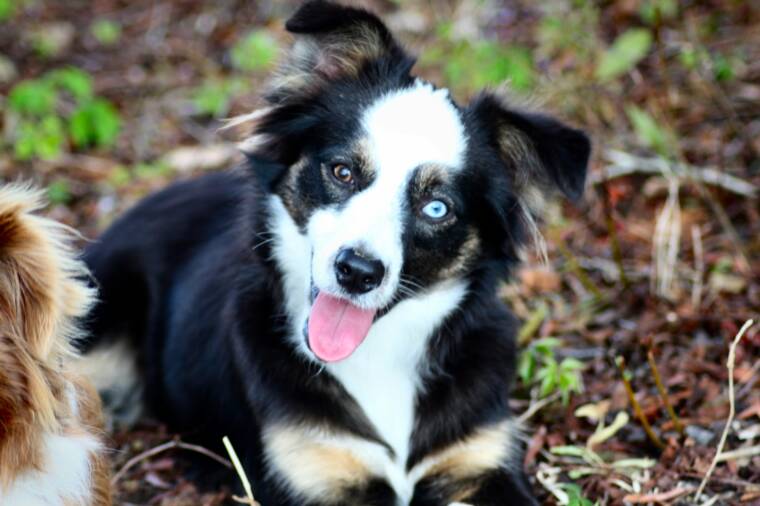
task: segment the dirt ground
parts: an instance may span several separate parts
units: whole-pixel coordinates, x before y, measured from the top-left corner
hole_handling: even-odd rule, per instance
[[[503,288],[504,299],[525,322],[520,338],[524,350],[514,396],[514,410],[524,418],[527,453],[524,465],[543,504],[690,504],[719,505],[760,504],[760,55],[760,6],[759,2],[636,0],[606,1],[368,0],[419,57],[418,73],[450,88],[464,101],[483,85],[510,87],[515,100],[535,104],[588,131],[596,144],[587,191],[581,204],[551,203],[541,227],[547,246],[548,263],[531,251],[515,282]],[[0,0],[0,175],[3,181],[28,179],[47,189],[51,204],[45,212],[93,239],[118,215],[142,197],[172,181],[231,166],[239,159],[234,145],[246,132],[234,129],[220,131],[222,119],[254,110],[262,86],[289,40],[282,23],[299,2],[212,0]],[[147,419],[134,429],[112,434],[118,504],[217,505],[229,498],[228,491],[200,492],[182,476],[181,454],[195,450],[175,447],[142,454],[179,438]],[[695,492],[711,465],[729,415],[730,393],[736,409],[721,456],[699,500]],[[734,389],[729,391],[729,348],[744,322],[756,320],[736,346],[733,369]],[[65,79],[54,71],[73,68],[80,69]]]

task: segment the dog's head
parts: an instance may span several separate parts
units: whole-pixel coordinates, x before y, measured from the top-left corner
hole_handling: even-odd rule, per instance
[[[308,340],[313,353],[329,362],[347,357],[362,341],[372,324],[400,299],[417,295],[451,279],[468,279],[486,270],[506,272],[525,236],[526,202],[537,194],[559,190],[573,200],[582,194],[591,144],[583,133],[544,115],[512,109],[498,96],[485,92],[466,105],[457,104],[447,91],[410,75],[414,62],[377,17],[367,11],[315,0],[304,5],[285,25],[295,36],[294,48],[267,96],[268,106],[255,115],[255,132],[245,148],[262,183],[278,196],[300,233],[308,238],[313,305],[308,322]]]

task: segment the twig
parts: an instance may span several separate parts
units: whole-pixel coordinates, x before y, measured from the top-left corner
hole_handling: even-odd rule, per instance
[[[601,291],[582,268],[574,254],[567,246],[563,238],[559,234],[555,234],[555,242],[557,246],[566,259],[568,265],[568,269],[574,274],[585,288],[590,292],[591,292],[596,301],[602,301],[603,297]]]
[[[698,225],[693,225],[691,229],[692,241],[694,256],[695,270],[693,278],[693,283],[691,297],[692,306],[696,309],[699,309],[702,300],[703,280],[705,269],[701,231]]]
[[[721,462],[738,459],[752,457],[760,455],[760,445],[754,445],[756,446],[745,447],[730,451],[723,452],[717,457],[717,461]]]
[[[677,266],[681,233],[681,209],[679,199],[679,179],[668,174],[668,197],[657,219],[652,247],[653,274],[651,280],[653,289],[658,295],[670,299],[675,299],[675,292],[674,285],[676,280]]]
[[[522,346],[528,343],[539,329],[542,324],[549,314],[548,306],[542,300],[537,307],[532,311],[527,321],[523,324],[518,333],[518,344]]]
[[[201,446],[185,443],[175,439],[152,448],[137,455],[128,460],[125,464],[111,479],[111,486],[113,486],[133,467],[143,461],[151,458],[159,454],[172,449],[181,449],[191,451],[202,454],[229,468],[232,468],[230,461],[207,449]]]
[[[648,361],[659,393],[668,414],[673,422],[676,429],[682,436],[684,432],[684,426],[675,412],[670,401],[667,391],[662,382],[657,365],[656,364],[652,350],[650,349],[647,353]]]
[[[613,258],[618,267],[619,277],[624,289],[627,289],[630,285],[629,281],[626,275],[623,263],[623,257],[617,232],[617,227],[613,215],[609,192],[606,184],[602,186],[602,192],[601,199],[603,203],[603,207],[606,217],[608,232]]]
[[[258,506],[258,503],[255,501],[250,483],[234,449],[228,437],[224,435],[223,439],[223,443],[231,459],[233,465],[240,479],[247,497],[243,498],[233,495],[233,499],[238,502],[252,506]]]
[[[622,379],[630,402],[637,418],[638,418],[651,442],[659,449],[664,449],[665,446],[653,430],[642,410],[640,405],[636,399],[629,378],[629,373],[625,368],[625,360],[621,357],[617,357],[616,363],[621,373]]]
[[[720,457],[728,435],[729,430],[734,418],[735,414],[734,380],[735,352],[737,346],[746,331],[755,323],[751,319],[746,321],[739,331],[734,340],[730,345],[727,363],[728,373],[729,388],[728,392],[729,396],[729,414],[713,460],[699,487],[695,496],[695,502],[698,502],[702,493],[710,478],[717,464]]]
[[[646,504],[656,502],[658,503],[668,501],[692,492],[695,489],[692,487],[678,487],[667,492],[644,494],[630,494],[624,497],[625,502],[636,504]]]
[[[659,174],[671,172],[690,180],[695,180],[702,183],[720,187],[733,193],[752,198],[756,196],[758,190],[755,185],[730,174],[725,170],[721,170],[715,167],[698,167],[686,164],[670,162],[658,157],[642,157],[616,150],[608,150],[605,154],[609,163],[601,175],[592,180],[593,183],[600,184],[604,181],[631,174],[639,173],[648,174]]]
[[[757,191],[756,186],[716,168],[698,168],[683,162],[678,163],[661,158],[652,158],[638,157],[621,151],[607,150],[606,155],[611,164],[605,169],[605,174],[612,177],[638,172],[654,174],[672,175],[679,179],[684,179],[692,181],[702,199],[706,202],[737,250],[739,269],[744,273],[748,273],[750,269],[748,260],[740,237],[721,203],[710,194],[706,184],[718,186],[749,198],[755,198]]]
[[[562,391],[557,391],[552,394],[533,403],[516,419],[521,424],[526,422],[539,411],[549,404],[555,401],[560,397]]]

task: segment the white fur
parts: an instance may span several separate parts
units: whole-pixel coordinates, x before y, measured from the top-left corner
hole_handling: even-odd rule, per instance
[[[408,184],[415,169],[425,164],[433,164],[454,172],[461,168],[467,141],[464,128],[459,113],[450,100],[447,90],[436,90],[429,84],[420,81],[412,87],[392,92],[380,98],[364,112],[362,122],[369,158],[376,176],[370,186],[354,196],[340,209],[331,207],[317,210],[307,224],[308,235],[314,250],[312,273],[315,284],[319,289],[335,295],[342,295],[342,290],[335,279],[334,260],[340,248],[357,248],[383,262],[387,271],[381,286],[366,294],[351,299],[354,304],[368,308],[378,308],[388,304],[398,289],[403,259],[402,237]]]
[[[426,350],[429,336],[440,325],[444,318],[458,306],[466,291],[464,282],[452,281],[435,287],[427,293],[401,302],[372,326],[366,339],[353,354],[343,361],[327,364],[326,369],[341,381],[346,389],[356,400],[375,427],[382,439],[392,447],[396,455],[394,460],[386,463],[385,475],[405,504],[411,499],[415,481],[405,472],[405,465],[409,451],[409,445],[415,418],[415,399],[420,386],[419,363]]]
[[[0,490],[0,503],[4,506],[63,506],[67,504],[75,504],[85,506],[91,504],[91,477],[90,458],[99,448],[99,443],[94,437],[87,435],[76,435],[66,436],[50,434],[45,436],[44,461],[42,471],[29,471],[13,482],[9,490]]]

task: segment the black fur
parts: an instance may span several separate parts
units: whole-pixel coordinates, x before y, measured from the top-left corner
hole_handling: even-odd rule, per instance
[[[271,257],[270,237],[272,221],[266,201],[273,192],[282,198],[296,223],[303,228],[313,210],[351,197],[338,192],[324,176],[325,162],[351,153],[361,110],[386,91],[411,86],[411,58],[405,55],[382,23],[373,14],[320,1],[307,3],[286,25],[293,33],[314,36],[339,32],[351,38],[373,30],[384,47],[342,74],[333,74],[305,90],[275,90],[268,96],[272,108],[259,123],[255,132],[268,140],[249,156],[245,167],[177,184],[148,198],[116,222],[85,255],[100,289],[100,301],[91,318],[93,341],[85,344],[87,350],[123,333],[129,335],[138,350],[150,410],[171,427],[216,450],[222,436],[228,434],[240,455],[262,505],[300,505],[263,457],[262,429],[285,422],[334,428],[383,445],[391,452],[357,403],[334,377],[297,354],[289,337],[282,276]],[[508,398],[515,365],[515,320],[497,297],[496,289],[515,264],[526,234],[513,173],[517,169],[501,151],[498,129],[507,125],[522,132],[546,173],[535,176],[549,180],[574,199],[582,192],[589,150],[588,138],[548,117],[511,111],[494,98],[482,97],[460,111],[469,137],[465,169],[438,191],[451,200],[457,210],[456,221],[440,231],[408,221],[403,272],[423,290],[439,279],[442,269],[464,244],[469,230],[480,240],[463,273],[470,288],[460,307],[432,335],[425,359],[424,389],[418,393],[410,453],[405,457],[407,469],[484,427],[510,418]],[[447,505],[451,491],[472,485],[475,492],[464,500],[477,505],[534,504],[518,455],[501,467],[462,484],[431,476],[417,483],[411,505]],[[341,504],[396,505],[395,492],[385,480],[376,477],[362,487],[347,490]],[[371,169],[364,167],[355,192],[372,182]],[[419,197],[410,192],[410,209]]]

